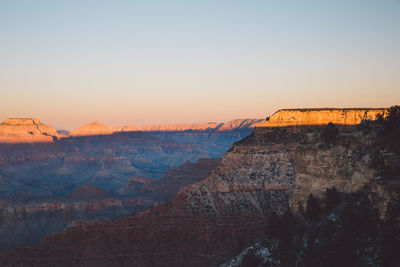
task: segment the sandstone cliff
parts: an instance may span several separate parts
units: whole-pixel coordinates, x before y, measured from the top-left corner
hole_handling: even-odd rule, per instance
[[[0,125],[0,143],[16,143],[47,142],[53,142],[54,138],[58,138],[60,136],[53,127],[46,125],[42,123],[37,119],[33,118],[10,118],[3,121]]]
[[[228,131],[246,129],[251,129],[263,121],[264,120],[258,119],[237,119],[228,122],[224,124],[219,128],[218,127],[218,131]]]
[[[97,122],[98,121],[93,121],[93,122],[86,124],[85,124],[81,126],[75,130],[71,131],[70,134],[72,136],[81,136],[100,135],[107,135],[112,133],[113,132],[113,128]]]
[[[134,125],[129,125],[121,127],[122,132],[123,131],[185,131],[190,130],[199,131],[210,130],[215,129],[221,125],[222,124],[214,123],[196,123],[192,124],[186,123],[182,123],[184,124],[171,124],[149,125],[138,126]]]
[[[322,108],[320,109],[284,109],[278,111],[261,123],[256,126],[261,127],[282,127],[287,126],[310,125],[325,125],[331,122],[337,125],[355,125],[360,123],[364,120],[375,120],[377,116],[385,113],[385,108],[358,108],[354,109],[352,108],[336,109]]]
[[[70,132],[71,137],[72,136],[99,135],[121,132],[141,131],[146,132],[173,132],[196,131],[232,131],[252,129],[258,123],[263,121],[259,119],[236,119],[238,120],[233,120],[226,123],[217,123],[213,122],[205,123],[192,123],[170,124],[164,124],[144,125],[140,126],[136,125],[129,125],[123,126],[111,127],[101,124],[96,121],[89,124],[82,125],[77,129]]]

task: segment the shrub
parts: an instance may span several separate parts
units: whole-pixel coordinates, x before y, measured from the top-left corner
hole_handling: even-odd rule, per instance
[[[340,203],[341,199],[340,198],[340,194],[335,187],[331,188],[326,189],[324,201],[325,201],[325,206],[328,212],[329,211],[330,211],[337,207]]]
[[[325,144],[333,144],[335,141],[339,132],[339,131],[332,122],[329,122],[327,126],[325,126],[322,132],[322,138]]]
[[[314,194],[310,194],[307,201],[306,211],[305,212],[306,218],[310,220],[311,221],[316,221],[318,218],[321,211],[320,205],[318,199],[317,199],[312,195]]]

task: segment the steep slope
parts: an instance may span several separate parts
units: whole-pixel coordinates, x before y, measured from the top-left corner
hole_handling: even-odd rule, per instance
[[[77,188],[70,194],[66,196],[68,199],[75,200],[85,200],[106,198],[110,198],[112,196],[111,195],[105,192],[105,191],[98,187],[94,186],[90,184],[86,184]]]
[[[217,167],[220,162],[220,159],[201,158],[195,163],[188,161],[181,165],[175,168],[173,168],[165,172],[164,176],[160,180],[138,177],[131,177],[127,182],[125,186],[119,193],[123,195],[141,195],[151,197],[151,199],[163,202],[171,199],[178,191],[181,187],[201,181],[206,177]]]
[[[19,201],[7,199],[0,200],[0,251],[6,251],[21,246],[36,244],[46,235],[59,232],[77,221],[94,221],[117,218],[123,216],[129,215],[170,199],[174,196],[181,186],[197,182],[206,177],[218,164],[219,159],[208,159],[202,158],[196,163],[188,162],[179,167],[168,170],[161,180],[136,177],[132,177],[127,180],[125,188],[118,193],[122,195],[113,195],[96,186],[89,184],[85,184],[74,189],[74,191],[62,198],[40,199],[32,199],[28,201]],[[0,184],[6,188],[12,180],[0,177]],[[23,184],[14,184],[15,190],[26,190]],[[8,195],[2,194],[3,198]]]
[[[42,240],[44,236],[62,231],[79,221],[84,222],[112,219],[129,215],[153,206],[151,199],[121,198],[104,193],[102,190],[89,185],[86,185],[79,188],[66,198],[50,199],[37,199],[28,203],[22,201],[12,200],[0,200],[0,251],[7,251],[17,247],[32,245],[36,244]]]
[[[319,194],[334,185],[342,191],[349,192],[360,188],[373,180],[376,170],[372,167],[371,160],[378,147],[377,140],[378,129],[373,128],[368,130],[351,127],[342,130],[330,144],[324,143],[324,128],[256,128],[254,134],[235,144],[226,154],[217,168],[204,181],[184,187],[170,202],[136,215],[108,222],[77,225],[60,234],[48,237],[36,247],[16,250],[1,257],[3,263],[21,263],[26,262],[45,265],[61,265],[82,264],[86,266],[105,266],[117,263],[121,266],[213,266],[232,257],[251,240],[263,233],[267,221],[272,211],[281,214],[287,209],[305,201],[309,193]]]
[[[236,130],[251,129],[263,121],[262,119],[237,119],[228,122],[224,124],[219,128],[218,127],[218,131],[229,131]]]

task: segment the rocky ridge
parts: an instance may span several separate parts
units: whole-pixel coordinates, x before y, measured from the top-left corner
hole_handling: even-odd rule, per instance
[[[113,133],[114,132],[112,127],[102,124],[97,121],[94,121],[88,124],[85,124],[70,132],[69,135],[72,136],[81,136],[100,135],[108,135]]]
[[[306,109],[283,109],[276,112],[271,116],[256,126],[263,127],[274,127],[297,126],[325,125],[330,122],[336,125],[356,125],[360,123],[364,120],[375,120],[377,116],[385,114],[386,109],[382,108],[345,108],[341,109],[331,108]]]
[[[52,127],[41,123],[38,119],[32,118],[8,118],[0,124],[0,143],[21,143],[44,142],[52,142],[58,138],[91,136],[104,135],[110,135],[114,133],[118,133],[138,131],[149,132],[178,132],[193,131],[197,132],[218,131],[229,131],[248,130],[254,128],[254,126],[263,121],[256,119],[241,119],[235,120],[225,123],[216,123],[212,122],[208,123],[197,123],[146,125],[140,126],[134,125],[130,125],[113,127],[102,124],[96,121],[83,125],[72,131],[61,130],[57,131]]]
[[[54,128],[45,124],[41,123],[40,120],[33,118],[10,118],[3,121],[0,125],[0,143],[8,143],[31,142],[53,142],[53,140],[63,136],[63,135],[58,134]]]

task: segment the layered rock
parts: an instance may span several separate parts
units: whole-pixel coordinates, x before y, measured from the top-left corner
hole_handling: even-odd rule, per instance
[[[318,195],[333,186],[344,192],[357,190],[373,180],[374,170],[370,164],[371,157],[376,150],[374,135],[366,135],[355,127],[344,129],[339,135],[334,146],[324,144],[321,137],[322,128],[306,128],[302,131],[286,127],[260,130],[256,129],[252,135],[237,143],[228,151],[216,169],[205,179],[199,183],[183,187],[170,202],[139,214],[109,222],[77,225],[58,235],[50,236],[39,245],[33,248],[17,250],[1,258],[6,262],[31,262],[64,265],[75,263],[89,266],[113,264],[117,263],[122,266],[159,266],[168,265],[181,266],[185,265],[206,266],[213,266],[235,255],[244,244],[263,233],[269,214],[274,211],[280,214],[291,206],[295,207],[299,203],[303,202],[310,193]]]
[[[0,262],[7,264],[55,265],[66,266],[70,265],[103,266],[111,265],[128,266],[214,266],[232,257],[251,240],[262,234],[269,216],[272,211],[282,214],[284,210],[304,202],[309,194],[320,195],[328,188],[335,187],[344,192],[352,192],[374,182],[376,173],[371,162],[374,154],[381,146],[376,142],[379,131],[351,127],[343,128],[332,144],[326,144],[321,136],[323,132],[322,127],[307,127],[299,128],[296,123],[295,127],[268,127],[256,128],[253,134],[238,142],[226,153],[218,167],[205,179],[198,183],[183,187],[171,201],[136,215],[107,222],[84,224],[79,224],[59,234],[50,236],[35,247],[16,250],[0,257]],[[306,123],[303,119],[302,125],[316,125]]]
[[[110,198],[112,196],[100,188],[90,184],[86,184],[74,189],[76,190],[67,196],[68,199],[79,200],[85,200],[106,198]]]
[[[185,131],[190,130],[197,131],[212,130],[217,128],[222,125],[218,123],[195,123],[191,124],[187,123],[182,123],[184,124],[171,124],[149,125],[145,125],[141,126],[133,125],[129,125],[121,127],[121,131],[151,131],[149,132],[156,131],[169,131],[167,132],[176,131]]]
[[[46,142],[51,142],[60,136],[53,127],[46,125],[42,123],[37,119],[33,118],[10,118],[3,121],[0,125],[0,143],[26,143],[39,142],[37,143]]]
[[[178,191],[181,187],[198,182],[199,182],[209,175],[218,165],[220,163],[220,159],[201,158],[195,163],[188,161],[181,165],[175,168],[173,168],[165,172],[164,176],[159,180],[140,177],[130,177],[125,186],[119,193],[125,195],[141,195],[150,197],[158,202],[163,202],[172,198]]]
[[[99,135],[108,134],[119,132],[144,131],[142,132],[174,132],[197,131],[233,131],[251,129],[258,123],[263,121],[259,119],[236,119],[238,120],[233,120],[226,123],[218,123],[214,122],[204,123],[192,123],[170,124],[164,124],[144,125],[140,126],[136,125],[131,125],[112,127],[107,126],[99,123],[95,121],[89,124],[86,124],[69,133],[72,136]]]
[[[18,247],[36,244],[43,239],[46,235],[59,232],[79,222],[83,222],[113,219],[129,215],[153,206],[153,202],[149,199],[125,198],[119,198],[106,193],[102,190],[91,185],[86,185],[76,189],[74,192],[65,198],[36,200],[28,203],[12,200],[4,200],[0,201],[0,251],[6,251]]]
[[[258,119],[237,119],[228,122],[224,124],[219,128],[218,127],[218,131],[229,131],[236,130],[251,129],[263,121],[264,120]]]
[[[168,203],[133,216],[110,222],[77,225],[58,235],[50,236],[37,247],[17,250],[2,257],[3,262],[29,262],[65,265],[74,263],[89,266],[113,264],[143,266],[184,265],[213,266],[235,255],[245,243],[262,233],[269,215],[273,210],[279,214],[289,207],[305,201],[306,197],[311,193],[317,195],[334,186],[343,192],[351,192],[360,188],[373,181],[375,171],[371,166],[371,158],[377,147],[374,134],[366,134],[354,127],[342,130],[333,146],[324,144],[321,138],[322,128],[306,128],[302,131],[286,127],[282,128],[256,129],[254,133],[240,142],[235,143],[230,151],[226,153],[219,166],[205,179],[198,183],[181,188],[178,194]]]
[[[71,131],[70,134],[72,136],[82,136],[101,135],[105,135],[112,134],[113,132],[113,128],[109,126],[107,126],[96,121],[87,124],[85,124],[81,126],[75,130]]]
[[[281,127],[290,126],[313,125],[325,125],[331,122],[337,125],[355,125],[360,123],[364,120],[375,120],[379,115],[383,115],[385,112],[385,108],[346,108],[342,109],[324,108],[318,109],[283,109],[278,111],[261,123],[256,126],[261,127]]]

